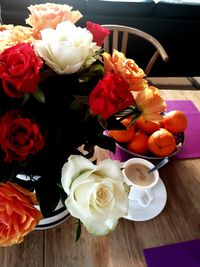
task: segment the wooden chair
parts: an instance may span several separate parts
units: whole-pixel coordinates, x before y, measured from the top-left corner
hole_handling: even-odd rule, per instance
[[[167,62],[169,58],[166,52],[163,47],[159,42],[159,41],[149,34],[143,31],[139,30],[135,28],[119,25],[113,25],[107,24],[102,26],[107,29],[110,30],[111,34],[105,39],[104,44],[104,51],[111,53],[112,53],[113,49],[117,49],[117,50],[126,54],[128,42],[128,38],[130,34],[133,35],[140,37],[144,39],[152,44],[156,50],[153,54],[153,55],[148,62],[145,68],[144,69],[145,74],[148,75],[154,64],[159,55],[161,56],[164,62]],[[119,36],[121,33],[122,37],[120,39]]]

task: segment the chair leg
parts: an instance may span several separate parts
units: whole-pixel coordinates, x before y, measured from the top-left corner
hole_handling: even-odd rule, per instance
[[[150,71],[153,66],[153,65],[158,57],[159,55],[158,49],[153,55],[146,67],[144,73],[145,71],[145,73],[147,77]]]

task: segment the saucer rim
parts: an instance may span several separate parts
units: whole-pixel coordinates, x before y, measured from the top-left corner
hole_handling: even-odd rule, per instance
[[[167,191],[164,183],[160,177],[159,178],[158,184],[154,187],[161,186],[163,191],[163,195],[161,201],[162,201],[162,205],[159,209],[154,212],[153,212],[152,216],[148,216],[147,218],[141,218],[141,219],[137,217],[138,218],[131,216],[130,215],[128,210],[128,215],[122,217],[122,218],[133,221],[139,222],[150,220],[158,216],[163,210],[166,204],[167,200]],[[147,207],[141,207],[141,210],[145,210],[144,211],[148,209],[149,207],[149,206]],[[154,204],[150,204],[151,206]],[[138,205],[139,207],[139,204],[135,204]],[[128,201],[131,202],[131,200]]]

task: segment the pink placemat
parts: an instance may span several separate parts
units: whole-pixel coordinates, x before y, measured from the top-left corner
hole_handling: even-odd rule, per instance
[[[180,152],[176,155],[176,158],[183,159],[196,158],[200,158],[200,113],[196,106],[195,106],[191,100],[168,100],[166,101],[167,105],[167,111],[173,110],[176,109],[184,111],[187,117],[188,121],[188,125],[185,131],[185,140],[184,145]]]

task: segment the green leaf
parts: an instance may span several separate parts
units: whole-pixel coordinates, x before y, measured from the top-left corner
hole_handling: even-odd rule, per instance
[[[131,118],[130,127],[135,122],[138,117],[140,117],[142,112],[140,108],[136,105],[131,105],[125,109],[114,114],[106,120],[99,116],[98,118],[99,122],[104,129],[109,130],[124,130],[127,128],[120,122],[124,119],[131,116]]]
[[[30,94],[26,93],[25,93],[23,97],[22,104],[23,106],[27,101],[28,103],[29,97],[30,99]]]
[[[91,66],[79,74],[80,79],[84,80],[86,82],[93,78],[94,77],[98,76],[96,75],[102,76],[104,73],[104,66],[101,64],[92,64]]]
[[[39,102],[44,103],[45,103],[45,98],[44,94],[40,88],[38,87],[34,94],[34,96]]]
[[[76,241],[78,241],[81,235],[81,222],[79,218],[77,221],[76,235]]]
[[[134,105],[132,105],[130,106],[125,109],[114,114],[113,116],[118,117],[120,117],[120,121],[121,120],[127,117],[132,116],[132,121],[136,120],[140,115],[141,117],[142,111],[139,107],[140,106]]]
[[[104,66],[101,64],[95,64],[90,67],[90,71],[91,73],[100,74],[104,74]]]

